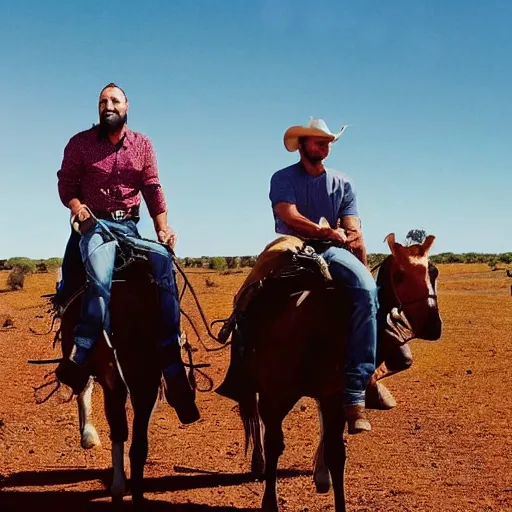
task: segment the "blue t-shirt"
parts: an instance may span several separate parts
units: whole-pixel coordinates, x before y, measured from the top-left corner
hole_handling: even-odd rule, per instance
[[[271,178],[269,197],[273,208],[280,202],[295,204],[299,212],[312,222],[319,223],[321,217],[325,217],[332,228],[336,227],[337,220],[344,216],[358,216],[357,204],[355,188],[350,178],[343,173],[329,169],[325,170],[321,175],[314,177],[308,174],[299,162],[278,171]],[[297,234],[283,223],[273,210],[276,233],[293,235]]]

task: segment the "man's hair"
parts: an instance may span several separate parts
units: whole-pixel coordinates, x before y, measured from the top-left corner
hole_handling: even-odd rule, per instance
[[[123,94],[125,98],[126,101],[128,101],[127,95],[123,89],[115,83],[114,82],[110,82],[110,83],[103,87],[103,88],[100,92],[100,96],[106,89],[111,88],[116,88],[120,90]]]

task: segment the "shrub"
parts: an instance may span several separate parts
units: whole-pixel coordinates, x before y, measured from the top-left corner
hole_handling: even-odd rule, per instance
[[[369,267],[372,268],[382,263],[387,256],[386,254],[379,253],[375,253],[373,254],[368,254],[367,257]]]
[[[10,289],[14,291],[22,289],[24,286],[25,278],[27,273],[18,267],[14,267],[9,274],[7,280],[7,285]]]
[[[207,288],[215,287],[219,286],[218,285],[214,280],[209,277],[208,276],[205,280],[205,284]]]
[[[209,268],[213,270],[221,271],[226,269],[227,265],[226,258],[222,257],[214,257],[210,259],[209,264]]]
[[[36,262],[28,258],[24,257],[14,257],[7,260],[6,267],[8,270],[12,270],[16,268],[20,269],[26,275],[35,272],[36,268]]]
[[[242,274],[244,271],[241,269],[232,269],[228,268],[228,269],[221,272],[221,275],[227,275],[238,274]]]
[[[47,259],[45,262],[48,272],[52,272],[59,268],[62,264],[62,258],[58,257],[54,257]]]

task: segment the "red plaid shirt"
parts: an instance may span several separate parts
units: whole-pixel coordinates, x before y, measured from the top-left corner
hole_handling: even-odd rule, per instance
[[[111,212],[117,210],[128,210],[132,207],[141,205],[141,192],[152,218],[167,210],[164,194],[159,181],[156,157],[151,141],[148,137],[126,128],[124,137],[118,145],[114,145],[106,138],[100,137],[99,127],[95,126],[72,137],[65,148],[61,169],[57,172],[59,196],[62,202],[66,207],[71,199],[77,198],[84,203],[94,212]]]

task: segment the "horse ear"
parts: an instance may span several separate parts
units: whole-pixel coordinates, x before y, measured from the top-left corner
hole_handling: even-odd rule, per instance
[[[319,225],[322,227],[330,227],[330,225],[326,218],[325,217],[321,217],[319,221]]]
[[[390,233],[385,237],[384,242],[387,242],[392,254],[396,253],[395,252],[395,247],[401,244],[396,243],[395,239],[395,235],[394,233]]]
[[[422,249],[424,254],[427,255],[430,250],[435,240],[435,236],[431,235],[428,235],[422,245]]]

